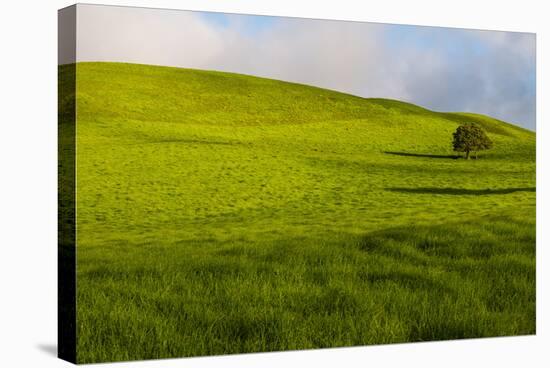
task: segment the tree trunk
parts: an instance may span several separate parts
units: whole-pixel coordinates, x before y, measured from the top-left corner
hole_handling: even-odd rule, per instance
[[[470,150],[466,151],[466,155],[465,159],[468,160],[469,159],[470,151],[468,151]]]

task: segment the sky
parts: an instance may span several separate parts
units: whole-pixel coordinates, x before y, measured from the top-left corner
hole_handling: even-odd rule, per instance
[[[364,97],[390,98],[409,102],[437,111],[459,111],[486,114],[535,131],[536,123],[535,110],[536,74],[536,43],[535,34],[356,22],[154,9],[79,4],[77,9],[77,61],[116,61],[234,72],[307,84],[340,91]],[[60,63],[68,62],[64,58],[60,54]]]

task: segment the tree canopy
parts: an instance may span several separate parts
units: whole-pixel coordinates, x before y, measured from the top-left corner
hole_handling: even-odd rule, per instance
[[[482,128],[478,125],[473,123],[465,123],[467,124],[460,125],[453,134],[453,150],[457,152],[464,152],[467,160],[470,156],[470,152],[475,152],[477,159],[477,152],[483,150],[492,149],[493,143]]]

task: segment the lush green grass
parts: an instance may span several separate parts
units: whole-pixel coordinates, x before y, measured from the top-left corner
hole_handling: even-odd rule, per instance
[[[416,106],[392,100],[366,99],[317,88],[235,74],[127,64],[83,63],[77,64],[77,313],[79,362],[140,359],[523,334],[535,333],[535,133],[476,114],[432,112]],[[475,121],[485,128],[496,146],[476,160],[455,159],[451,150],[451,133],[464,121]]]

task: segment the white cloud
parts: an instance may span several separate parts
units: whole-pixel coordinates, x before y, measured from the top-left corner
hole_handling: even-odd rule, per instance
[[[223,38],[221,34],[192,13],[183,11],[170,11],[155,9],[84,5],[78,5],[77,26],[78,30],[77,53],[77,61],[108,61],[131,62],[148,64],[182,66],[194,68],[200,68],[215,56],[224,47]]]

